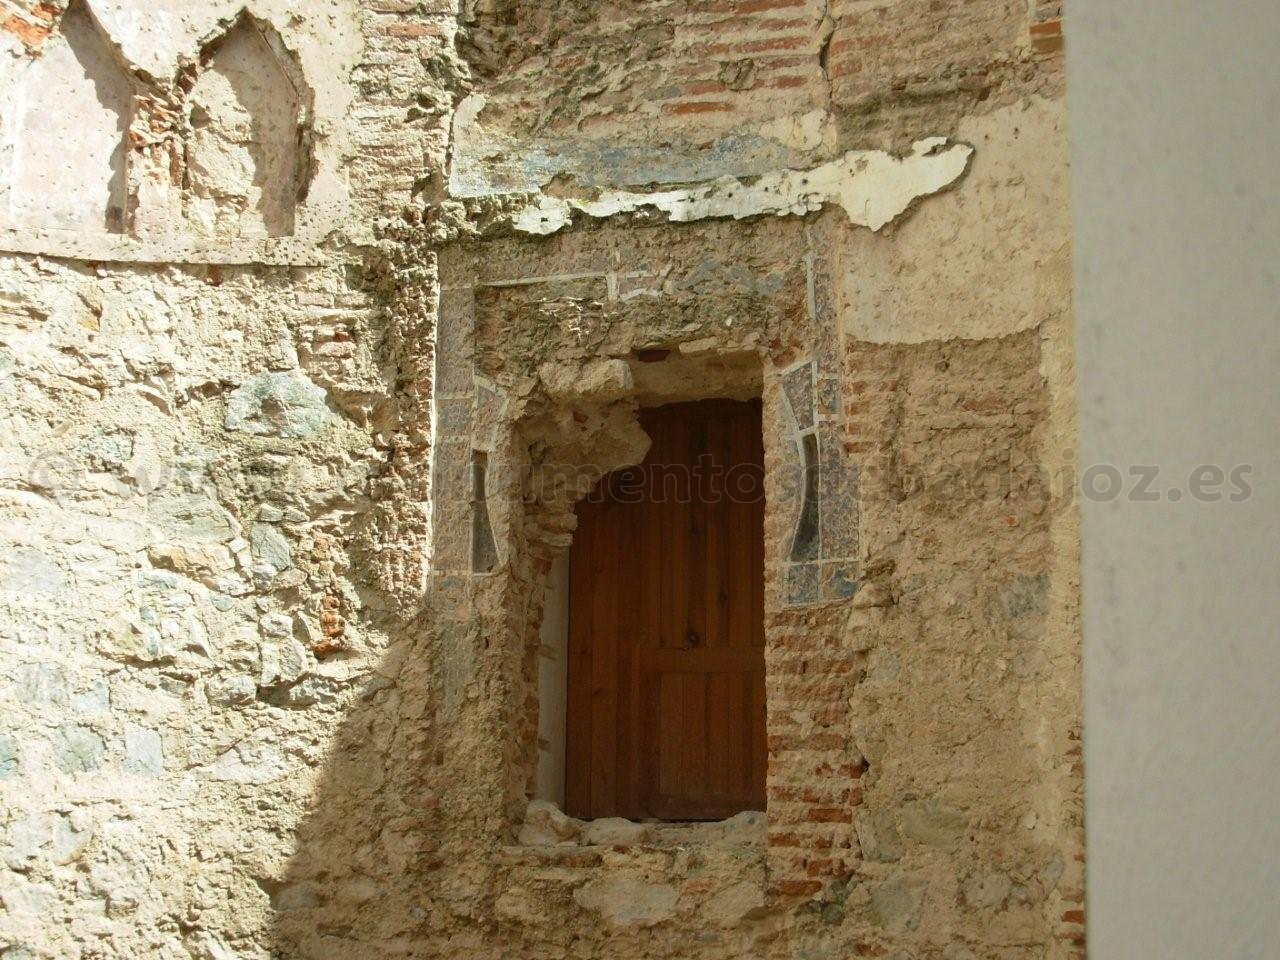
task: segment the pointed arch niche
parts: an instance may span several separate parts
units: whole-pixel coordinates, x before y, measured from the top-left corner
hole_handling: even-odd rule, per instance
[[[76,0],[62,16],[57,34],[44,45],[40,56],[25,67],[13,89],[6,126],[8,165],[6,183],[8,220],[15,225],[91,233],[120,233],[125,229],[127,200],[126,145],[132,102],[132,85],[122,63],[82,0]]]
[[[273,27],[243,12],[224,33],[205,47],[191,77],[187,102],[185,213],[194,233],[221,238],[253,238],[289,236],[294,232],[296,207],[306,190],[310,175],[309,129],[312,97],[296,60]]]

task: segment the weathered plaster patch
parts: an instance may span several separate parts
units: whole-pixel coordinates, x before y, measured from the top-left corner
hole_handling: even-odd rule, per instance
[[[666,213],[673,222],[684,222],[712,218],[743,218],[762,215],[799,215],[820,210],[825,203],[835,203],[843,208],[852,223],[878,230],[901,215],[917,199],[938,192],[956,181],[965,170],[974,148],[938,137],[916,141],[910,154],[900,158],[883,151],[850,151],[841,158],[808,170],[784,170],[767,173],[750,184],[728,176],[708,185],[694,188],[646,193],[607,190],[596,200],[560,199],[543,194],[512,217],[516,230],[541,235],[553,234],[571,222],[574,210],[598,219],[649,208]]]
[[[843,259],[858,266],[839,275],[840,320],[846,336],[877,343],[918,343],[937,339],[1001,337],[1038,326],[1068,310],[1071,299],[1071,234],[1065,106],[1060,102],[1031,97],[1019,103],[960,121],[957,135],[977,149],[964,183],[927,204],[896,230],[891,245],[856,231],[845,236]]]
[[[124,217],[124,137],[130,109],[130,86],[106,39],[83,6],[73,6],[63,18],[58,38],[46,46],[42,56],[26,65],[13,91],[6,91],[6,113],[12,115],[7,132],[12,162],[3,180],[8,192],[8,208],[0,217],[29,226],[46,226],[97,234],[120,231]],[[60,109],[49,109],[48,99],[51,89],[65,98]],[[68,143],[76,143],[76,149],[67,150]]]
[[[226,429],[261,435],[300,438],[314,436],[335,419],[327,408],[325,392],[300,373],[264,373],[238,388],[229,396],[225,421]]]
[[[452,120],[453,146],[449,177],[449,196],[458,199],[486,197],[497,193],[535,193],[560,174],[587,188],[602,188],[650,184],[681,184],[727,176],[759,176],[780,168],[798,168],[814,164],[819,158],[814,151],[832,146],[833,127],[829,113],[820,110],[771,120],[754,129],[746,129],[718,137],[708,144],[696,144],[678,137],[653,144],[620,143],[615,140],[518,139],[483,125],[482,114],[488,101],[484,94],[472,94],[460,100]]]

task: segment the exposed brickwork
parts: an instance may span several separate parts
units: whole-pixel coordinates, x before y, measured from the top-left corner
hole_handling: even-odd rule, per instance
[[[454,93],[434,85],[428,65],[448,59],[454,27],[452,17],[433,4],[407,4],[394,0],[379,0],[366,6],[362,14],[366,44],[363,59],[353,75],[353,82],[362,95],[359,110],[358,140],[348,173],[357,200],[370,219],[398,214],[401,208],[411,204],[432,175],[439,176],[439,158],[443,157]]]
[[[546,35],[542,18],[519,11],[513,24],[482,16],[469,32],[473,43],[469,57],[485,71],[502,74],[492,88],[494,97],[511,98],[513,111],[505,117],[529,132],[552,132],[580,126],[596,136],[614,135],[633,140],[640,132],[636,121],[661,111],[677,131],[699,136],[737,124],[820,106],[826,102],[826,83],[820,63],[824,7],[820,0],[751,0],[702,4],[628,5],[607,9],[564,2],[556,13],[574,27]],[[585,97],[579,86],[588,81],[601,50],[616,50],[626,80],[612,80]],[[542,98],[530,97],[530,82],[538,86]]]
[[[33,0],[17,0],[7,5],[6,12],[0,12],[0,31],[11,34],[19,39],[29,51],[36,52],[52,33],[57,18],[62,9],[48,2],[33,2]]]

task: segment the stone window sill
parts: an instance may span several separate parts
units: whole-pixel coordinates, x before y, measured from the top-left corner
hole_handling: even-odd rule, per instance
[[[646,821],[636,822],[615,818],[580,822],[555,810],[549,817],[544,809],[536,814],[537,824],[531,829],[528,823],[519,828],[517,842],[505,848],[513,855],[523,858],[535,857],[553,862],[572,861],[580,865],[582,860],[594,857],[597,862],[604,851],[628,849],[677,849],[695,846],[739,846],[763,849],[766,845],[767,825],[765,814],[758,811],[747,811],[723,821],[699,822]]]

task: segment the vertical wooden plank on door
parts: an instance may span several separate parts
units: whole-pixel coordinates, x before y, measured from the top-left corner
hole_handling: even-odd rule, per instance
[[[743,501],[740,478],[741,466],[750,455],[750,433],[752,426],[750,417],[738,416],[732,418],[727,428],[726,458],[729,462],[726,472],[726,487],[724,504],[725,524],[729,557],[726,590],[732,590],[733,602],[728,605],[728,628],[726,641],[728,646],[740,648],[751,634],[750,612],[749,604],[743,602],[743,590],[748,590],[753,574],[751,551],[749,543],[751,515],[751,505]]]
[[[707,566],[707,543],[706,528],[709,505],[699,489],[698,474],[703,465],[702,459],[708,451],[709,434],[708,421],[715,416],[713,412],[704,417],[672,416],[673,425],[682,437],[683,453],[682,459],[687,475],[686,539],[683,545],[685,574],[687,581],[684,645],[690,648],[705,648],[707,644],[707,601],[706,588]]]
[[[749,501],[750,508],[746,522],[750,539],[750,607],[749,620],[753,648],[759,651],[757,656],[758,668],[749,675],[751,693],[749,715],[751,734],[750,750],[752,774],[750,804],[753,809],[765,810],[767,771],[767,700],[764,661],[765,634],[764,609],[764,461],[762,422],[762,401],[752,400],[754,429],[748,434],[749,450],[745,461],[753,465],[755,486]]]
[[[688,518],[686,453],[678,422],[654,412],[644,421],[654,429],[655,444],[650,459],[653,470],[653,498],[658,507],[662,546],[662,589],[660,599],[662,618],[660,646],[664,648],[681,648],[686,638],[688,584],[686,567],[687,554],[685,538]]]
[[[593,670],[592,624],[589,615],[592,608],[592,591],[593,533],[595,525],[591,502],[583,502],[578,509],[579,524],[573,540],[570,558],[570,605],[567,680],[566,751],[565,801],[567,810],[582,815],[588,810],[590,802],[590,780],[588,775],[591,759],[592,740],[591,709],[591,689]]]
[[[644,620],[637,615],[645,593],[644,580],[649,571],[634,559],[640,556],[644,530],[643,502],[631,503],[628,492],[632,481],[639,474],[626,471],[616,476],[616,496],[618,500],[618,564],[616,578],[615,616],[617,640],[614,672],[616,704],[616,762],[615,807],[623,817],[638,818],[638,777],[636,773],[637,742],[640,731],[636,722],[639,715],[635,671],[638,660],[637,651],[643,642]]]
[[[619,541],[619,505],[608,496],[607,477],[598,487],[600,502],[595,511],[592,572],[595,577],[591,618],[593,651],[592,692],[592,737],[589,810],[592,816],[604,815],[599,811],[616,809],[616,753],[618,717],[616,699],[618,632],[618,577],[620,560]]]
[[[708,725],[707,736],[708,746],[707,791],[714,798],[730,799],[739,793],[735,786],[732,768],[733,760],[733,689],[740,681],[738,676],[730,673],[710,674],[708,680]]]
[[[750,401],[753,412],[745,438],[746,445],[742,462],[751,465],[753,485],[749,495],[742,498],[746,501],[743,521],[749,543],[750,597],[748,620],[754,645],[763,648],[765,642],[764,619],[764,462],[761,400]],[[761,660],[761,674],[763,677],[763,660]]]
[[[660,693],[660,710],[657,724],[651,734],[654,738],[650,746],[656,750],[658,780],[654,800],[654,813],[659,816],[670,816],[674,808],[674,803],[681,797],[683,788],[684,727],[681,721],[684,705],[684,675],[667,673],[656,675],[655,681]]]
[[[703,672],[689,672],[680,674],[684,690],[682,714],[680,720],[683,726],[681,801],[688,804],[686,816],[699,817],[703,815],[702,806],[707,800],[706,782],[707,762],[707,674]]]

